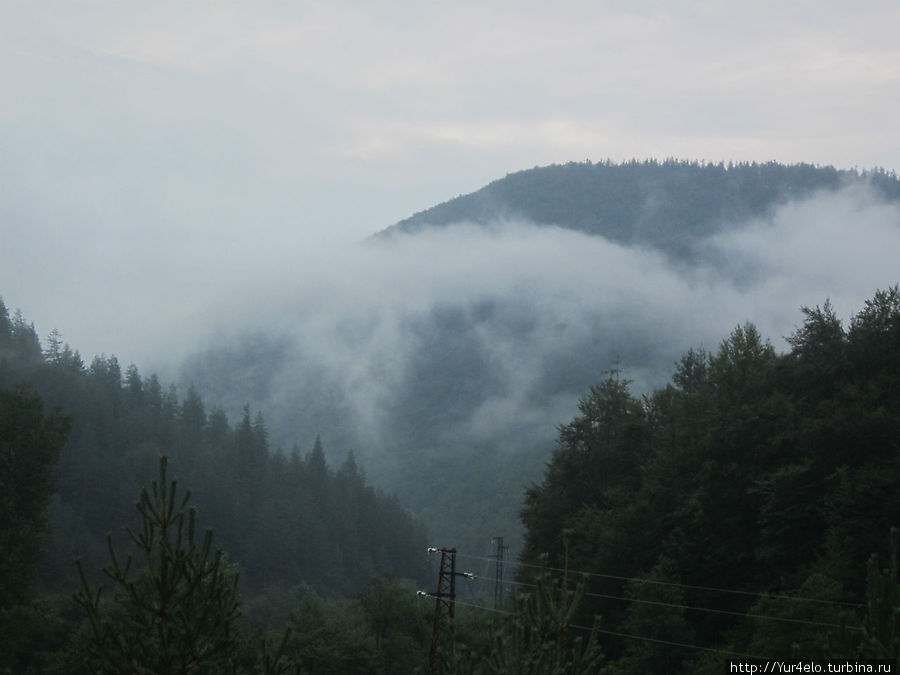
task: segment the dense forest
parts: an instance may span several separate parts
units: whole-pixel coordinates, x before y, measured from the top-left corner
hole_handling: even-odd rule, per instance
[[[2,398],[3,457],[2,490],[4,496],[0,537],[3,549],[0,608],[6,612],[39,592],[53,598],[70,593],[77,586],[76,557],[92,583],[102,581],[101,569],[108,563],[108,545],[126,547],[125,527],[134,527],[139,490],[155,477],[160,456],[167,456],[170,475],[188,489],[202,527],[214,530],[216,546],[224,550],[240,576],[240,591],[249,603],[244,614],[263,626],[288,616],[287,598],[300,598],[307,594],[349,598],[369,585],[371,578],[422,580],[425,573],[425,531],[395,499],[369,485],[351,450],[338,468],[329,467],[319,440],[305,453],[295,446],[289,451],[270,448],[264,416],[247,408],[233,426],[221,409],[208,410],[193,388],[180,397],[173,386],[164,388],[156,376],[142,377],[133,364],[123,371],[115,357],[98,356],[86,367],[81,356],[52,331],[43,348],[34,327],[17,311],[13,317],[0,299],[0,390]],[[51,525],[48,537],[40,536],[47,525]],[[35,450],[17,449],[24,444]]]
[[[721,672],[721,653],[702,654],[651,639],[767,658],[822,658],[827,652],[825,636],[831,632],[831,649],[838,649],[840,625],[858,626],[860,609],[873,589],[866,565],[872,553],[887,554],[889,532],[900,520],[900,289],[877,292],[845,327],[828,305],[804,310],[805,322],[789,339],[790,352],[779,355],[751,324],[737,327],[713,353],[692,350],[682,358],[669,386],[636,398],[618,372],[612,372],[580,401],[580,415],[560,428],[558,443],[541,484],[528,488],[522,514],[527,533],[522,562],[537,565],[545,552],[550,567],[589,571],[580,623],[599,613],[604,629],[649,639],[607,639],[606,652],[618,672]],[[898,659],[896,537],[894,539],[892,618],[887,625],[882,658]]]
[[[900,519],[900,287],[876,293],[845,327],[828,305],[804,310],[804,323],[789,339],[790,350],[780,355],[750,323],[737,327],[712,353],[693,349],[683,356],[668,386],[636,397],[623,374],[613,370],[580,401],[580,414],[559,429],[559,437],[541,482],[524,489],[521,513],[527,543],[502,603],[488,592],[463,595],[433,662],[446,673],[719,672],[728,658],[880,658],[898,662],[900,647],[897,523]],[[5,672],[124,672],[139,663],[155,672],[426,672],[432,631],[431,610],[398,575],[423,580],[423,530],[394,502],[368,486],[351,455],[336,472],[327,467],[319,443],[305,455],[269,451],[263,418],[246,410],[234,428],[190,390],[183,400],[130,367],[123,376],[114,358],[96,358],[90,367],[53,332],[42,350],[33,326],[0,310],[0,428],[3,451],[1,650]],[[126,525],[145,562],[131,578],[122,553],[129,537],[109,537],[108,551],[98,552],[105,532]],[[195,517],[214,527],[216,552],[195,533]],[[41,556],[41,525],[48,512],[54,528]],[[95,584],[112,581],[121,592],[97,596]],[[74,554],[81,554],[81,582],[70,575]]]
[[[306,452],[270,448],[264,415],[246,408],[234,426],[220,409],[205,410],[204,402],[191,387],[181,399],[173,385],[164,389],[156,376],[142,377],[133,364],[123,371],[115,357],[98,356],[88,365],[53,331],[44,350],[33,327],[18,313],[11,319],[5,304],[0,309],[0,388],[26,384],[51,408],[58,407],[74,420],[71,433],[58,459],[56,498],[50,508],[57,527],[42,567],[43,584],[64,579],[75,553],[83,556],[94,550],[105,556],[105,534],[131,522],[136,490],[154,475],[159,455],[167,454],[181,484],[189,485],[205,522],[215,530],[224,548],[241,563],[244,582],[256,590],[272,583],[302,579],[316,587],[352,588],[368,572],[387,571],[414,579],[422,575],[413,555],[425,545],[424,530],[392,499],[369,485],[351,450],[337,470],[328,466],[320,441]]]

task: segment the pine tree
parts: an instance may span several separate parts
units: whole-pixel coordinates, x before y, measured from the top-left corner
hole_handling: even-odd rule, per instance
[[[491,653],[481,666],[472,668],[472,672],[488,674],[515,673],[523,675],[584,675],[597,672],[604,658],[603,651],[597,639],[596,621],[586,640],[578,633],[581,629],[571,625],[584,592],[582,583],[573,591],[568,589],[565,575],[561,582],[552,579],[545,568],[547,556],[541,556],[541,569],[532,592],[521,592],[518,596],[515,617],[495,634]]]
[[[60,332],[55,327],[48,336],[47,341],[47,347],[44,354],[45,358],[49,363],[58,364],[61,362],[62,352],[62,340]]]
[[[187,507],[190,491],[179,500],[176,495],[177,481],[166,482],[167,458],[162,456],[159,465],[159,480],[152,482],[151,492],[142,489],[137,507],[142,521],[139,531],[128,530],[128,535],[137,548],[142,568],[133,575],[131,555],[122,564],[108,536],[110,563],[103,571],[115,583],[115,593],[109,603],[100,604],[101,588],[90,588],[79,563],[82,586],[74,598],[87,613],[91,631],[83,650],[89,672],[108,673],[138,672],[172,673],[221,672],[228,668],[237,651],[239,606],[236,593],[237,575],[221,550],[212,551],[212,532],[208,529],[200,542],[195,537],[195,510]]]

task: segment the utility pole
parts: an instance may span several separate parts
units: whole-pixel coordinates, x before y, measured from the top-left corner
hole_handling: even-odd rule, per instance
[[[497,554],[489,556],[496,559],[495,579],[494,602],[495,608],[502,606],[503,600],[503,571],[504,551],[508,550],[508,547],[503,545],[503,536],[492,539],[492,542],[496,541],[497,545]]]
[[[429,548],[428,553],[441,553],[437,592],[432,593],[418,592],[420,596],[435,597],[435,610],[429,664],[429,674],[434,675],[451,672],[451,663],[447,657],[438,662],[438,651],[440,646],[447,642],[452,632],[452,622],[455,612],[455,603],[456,593],[455,580],[458,575],[470,579],[475,577],[469,572],[456,572],[456,548]]]

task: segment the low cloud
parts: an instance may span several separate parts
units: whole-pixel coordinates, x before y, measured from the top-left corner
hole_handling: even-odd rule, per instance
[[[868,190],[853,187],[782,205],[766,219],[740,224],[695,245],[693,267],[658,250],[623,245],[554,226],[510,220],[484,227],[468,223],[342,245],[310,242],[303,234],[199,231],[176,247],[141,218],[128,228],[82,239],[66,232],[54,235],[40,222],[5,247],[4,257],[39,250],[41,264],[17,262],[22,270],[1,290],[11,308],[20,307],[44,336],[54,327],[88,358],[100,350],[185,388],[193,382],[209,404],[223,406],[234,420],[246,402],[266,415],[273,443],[287,450],[295,443],[305,452],[320,433],[334,463],[352,447],[374,483],[403,492],[406,506],[421,510],[454,498],[456,487],[439,485],[443,463],[477,455],[507,474],[510,504],[502,519],[513,523],[522,485],[537,478],[561,424],[575,416],[577,400],[611,368],[618,368],[639,393],[667,383],[681,354],[693,346],[713,351],[736,325],[752,320],[779,350],[803,318],[798,308],[830,300],[841,318],[849,319],[875,291],[900,282],[895,256],[900,247],[900,207],[877,200]],[[28,298],[39,298],[43,317],[33,314]]]
[[[216,325],[220,347],[250,329],[279,337],[278,366],[262,368],[247,358],[235,369],[255,373],[257,399],[232,391],[221,402],[233,412],[246,400],[266,411],[278,442],[307,444],[319,431],[366,454],[397,445],[396,435],[415,435],[424,448],[490,447],[513,450],[526,438],[551,443],[557,424],[572,418],[578,397],[616,366],[641,392],[666,383],[678,358],[690,347],[713,349],[737,324],[752,320],[779,350],[801,320],[800,306],[819,304],[830,298],[841,317],[848,318],[877,290],[898,282],[894,253],[900,249],[900,209],[875,200],[868,191],[852,188],[781,206],[766,220],[747,223],[701,243],[706,262],[689,269],[658,251],[626,246],[560,228],[512,221],[482,227],[464,223],[342,248],[270,251],[265,260],[245,260],[211,287],[192,344],[207,349],[198,327]],[[187,358],[186,377],[204,379],[201,359]]]

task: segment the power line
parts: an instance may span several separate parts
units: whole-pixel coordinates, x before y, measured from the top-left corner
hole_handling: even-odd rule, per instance
[[[655,580],[574,570],[569,569],[567,573],[624,581],[661,585],[702,591],[741,595],[743,596],[758,597],[764,596],[769,599],[796,601],[834,605],[838,605],[856,608],[863,608],[866,604],[834,600],[827,600],[784,595],[771,595],[764,592],[757,592],[684,584]],[[509,564],[517,566],[564,573],[568,570],[560,568],[548,567],[521,562],[510,562]],[[492,560],[485,557],[459,553],[460,557],[484,560]]]
[[[843,628],[840,624],[793,618],[739,612],[735,611],[670,603],[658,601],[585,592],[584,595],[594,597],[640,603],[674,608],[736,616],[740,617],[810,625],[822,627]],[[862,630],[856,627],[847,630]]]
[[[832,623],[739,612],[635,598],[585,592],[586,596],[629,602],[633,602],[689,610],[731,615],[741,617],[834,628],[844,628],[840,625]],[[727,656],[765,660],[772,660],[765,657],[644,636],[567,623],[567,627],[622,638],[642,641],[674,647],[711,652]],[[711,587],[705,587],[589,572],[570,571],[575,574],[627,581],[649,583],[714,592],[748,595],[756,597],[764,594],[736,590]],[[855,607],[865,606],[857,603],[820,600],[795,596],[766,596],[773,599],[801,601]],[[456,599],[455,604],[480,610],[515,617],[515,612],[475,604]],[[564,569],[539,566],[521,562],[514,565],[565,573]],[[462,557],[479,560],[494,561],[494,557],[477,556],[468,554],[456,554]],[[508,581],[508,583],[518,586],[536,587],[536,585],[524,582]],[[489,578],[468,574],[469,579],[481,581],[492,581]],[[427,597],[435,597],[431,594],[419,591],[419,595]]]
[[[863,629],[856,627],[847,627],[840,624],[803,619],[758,614],[672,603],[667,602],[589,592],[585,591],[582,595],[598,598],[653,605],[673,608],[735,616],[745,618],[776,621],[780,622],[800,624],[831,628],[842,628],[852,631],[859,631]],[[507,583],[518,586],[524,586],[536,589],[536,584],[524,582],[508,581]],[[475,575],[473,579],[478,580],[491,581]]]
[[[695,645],[673,641],[606,630],[595,627],[588,627],[575,624],[566,624],[566,627],[628,639],[631,639],[677,647],[711,652],[728,656],[754,659],[759,660],[774,660],[769,657],[766,657]],[[515,616],[514,612],[486,607],[457,600],[456,604],[486,611]]]

